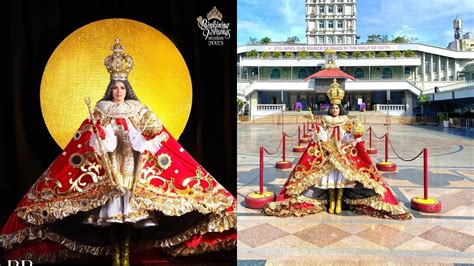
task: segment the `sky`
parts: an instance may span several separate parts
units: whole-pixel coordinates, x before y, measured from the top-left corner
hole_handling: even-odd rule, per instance
[[[463,20],[463,33],[474,32],[474,0],[356,0],[357,4],[356,25],[357,34],[360,36],[359,43],[366,42],[368,35],[374,34],[387,35],[389,39],[393,36],[404,36],[417,39],[416,42],[444,48],[454,39],[453,20],[457,16]],[[301,43],[306,43],[305,0],[237,0],[237,36],[238,46],[247,44],[251,36],[259,40],[264,37],[269,37],[273,41],[286,41],[288,37],[297,36]]]

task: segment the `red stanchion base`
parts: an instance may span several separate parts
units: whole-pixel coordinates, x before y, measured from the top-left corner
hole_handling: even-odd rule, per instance
[[[301,138],[300,141],[302,143],[310,143],[311,142],[311,138]]]
[[[267,204],[265,203],[272,202],[274,199],[274,193],[272,192],[266,191],[262,193],[264,194],[260,194],[257,192],[253,192],[248,194],[245,198],[245,204],[247,208],[257,209],[261,209]]]
[[[373,148],[367,148],[366,150],[368,154],[377,154],[377,149]]]
[[[432,198],[429,198],[425,199],[422,197],[415,197],[411,199],[411,208],[415,210],[417,210],[421,212],[434,213],[440,212],[442,208],[441,202],[436,199]]]
[[[302,146],[296,146],[293,148],[293,152],[304,152],[306,149],[306,147]]]
[[[275,167],[279,169],[287,169],[292,167],[292,162],[288,161],[280,161],[276,163]]]
[[[395,163],[390,162],[380,162],[376,164],[376,166],[379,171],[392,172],[396,171],[397,168]]]

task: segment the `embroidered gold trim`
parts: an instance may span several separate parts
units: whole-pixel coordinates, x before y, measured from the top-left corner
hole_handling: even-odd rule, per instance
[[[142,242],[137,244],[133,245],[134,250],[138,251],[142,251],[154,248],[167,248],[175,246],[189,239],[194,235],[202,235],[206,233],[213,232],[221,232],[235,228],[237,223],[237,219],[235,214],[221,216],[214,214],[208,217],[198,224],[188,229],[182,233],[178,235],[165,239]]]
[[[235,249],[237,244],[237,240],[235,239],[228,239],[224,240],[218,240],[217,243],[210,244],[208,243],[201,243],[196,247],[191,248],[183,245],[169,251],[167,252],[171,255],[175,257],[180,256],[188,256],[200,254],[206,252],[216,251],[223,250],[230,250]]]
[[[56,262],[60,262],[71,259],[78,259],[85,255],[83,254],[82,254],[68,250],[69,249],[64,249],[64,250],[53,252],[48,252],[47,254],[43,254],[39,255],[35,253],[26,253],[22,255],[21,259],[24,260],[31,260],[34,264],[45,263],[51,264]],[[4,258],[7,259],[15,259],[13,258]]]
[[[23,229],[11,234],[0,235],[0,244],[2,248],[9,249],[13,248],[14,244],[18,244],[22,243],[26,241],[41,240],[45,240],[47,239],[62,245],[71,250],[76,252],[92,254],[92,255],[111,254],[111,250],[110,247],[104,246],[93,246],[80,244],[65,237],[55,232],[41,226],[33,226],[35,225]]]
[[[381,196],[374,196],[370,197],[361,199],[344,199],[344,202],[349,205],[363,205],[368,206],[376,210],[383,211],[388,213],[392,215],[398,215],[407,214],[411,216],[411,215],[402,203],[395,205],[383,202]]]
[[[114,189],[108,180],[100,183],[94,183],[87,186],[85,190],[75,198],[58,197],[58,200],[51,202],[42,202],[17,208],[15,211],[17,215],[28,223],[39,225],[48,222],[53,222],[59,219],[62,219],[70,215],[75,214],[80,211],[87,211],[103,205],[109,202],[115,198],[122,195],[121,191]]]
[[[300,196],[294,197],[281,201],[268,203],[265,207],[263,211],[268,215],[276,216],[281,217],[296,216],[298,217],[316,213],[323,211],[326,207],[324,206],[327,204],[327,200],[318,200],[314,199],[301,195]],[[314,205],[306,208],[293,208],[293,205],[297,204],[301,204],[304,203],[308,203]]]
[[[136,181],[134,187],[130,201],[130,205],[134,208],[160,211],[169,216],[180,216],[195,210],[203,214],[223,212],[232,205],[234,201],[233,198],[217,191],[213,193],[202,193],[196,192],[192,194],[183,194],[167,192],[161,189],[148,184],[144,184]]]

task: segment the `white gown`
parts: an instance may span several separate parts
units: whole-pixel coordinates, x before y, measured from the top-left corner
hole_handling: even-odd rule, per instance
[[[354,182],[347,180],[341,172],[336,169],[329,171],[328,175],[322,177],[320,184],[314,187],[321,189],[348,188],[352,188],[356,185]],[[323,142],[328,141],[333,141],[336,136],[333,135],[334,131],[332,126],[328,126],[325,131],[321,126],[317,137]],[[343,142],[353,142],[354,140],[352,135],[348,133],[339,125],[340,135]],[[313,137],[313,141],[317,141],[315,134]]]

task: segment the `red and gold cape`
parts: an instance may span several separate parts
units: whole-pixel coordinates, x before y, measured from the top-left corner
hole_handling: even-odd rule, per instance
[[[199,164],[192,157],[171,135],[151,111],[145,108],[139,108],[141,113],[137,117],[137,112],[122,114],[138,128],[144,128],[143,134],[148,140],[161,135],[161,148],[154,154],[146,150],[138,155],[134,179],[131,189],[130,205],[141,211],[152,211],[158,214],[158,226],[133,232],[130,244],[131,256],[151,250],[155,250],[174,256],[194,255],[209,251],[228,250],[236,247],[236,199]],[[90,143],[93,127],[90,119],[86,119],[75,133],[72,139],[63,151],[33,185],[20,201],[1,231],[0,240],[1,247],[5,249],[5,258],[30,259],[36,263],[43,262],[53,262],[68,258],[74,258],[86,254],[99,256],[112,254],[112,250],[105,227],[93,227],[82,222],[87,213],[106,204],[124,194],[124,190],[118,187],[113,172],[104,157],[95,152]],[[101,121],[103,125],[110,122],[110,117]]]
[[[316,138],[312,140],[294,168],[278,196],[276,201],[268,204],[264,210],[265,214],[284,217],[289,216],[302,216],[327,210],[328,199],[324,189],[320,189],[323,177],[328,175],[330,171],[336,170],[342,173],[347,182],[355,183],[355,188],[344,188],[343,201],[346,207],[354,212],[382,218],[403,220],[411,219],[411,215],[402,204],[397,201],[389,187],[375,167],[365,149],[364,142],[360,140],[364,130],[358,121],[351,121],[344,117],[336,119],[325,116],[323,120],[323,126],[316,125],[315,134],[320,130],[332,131],[339,126],[356,136],[360,141],[348,142],[334,141],[334,139],[329,139],[325,141]]]

